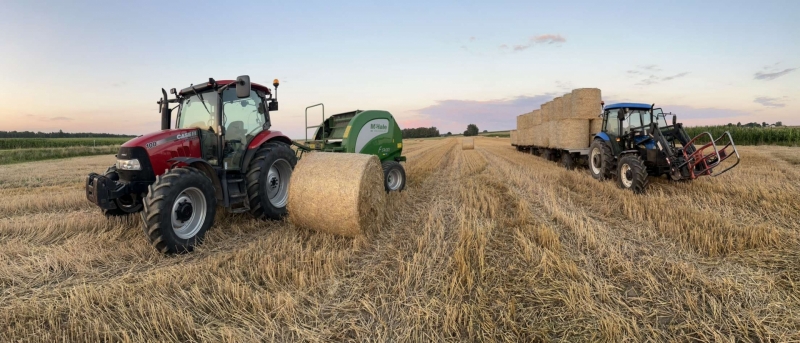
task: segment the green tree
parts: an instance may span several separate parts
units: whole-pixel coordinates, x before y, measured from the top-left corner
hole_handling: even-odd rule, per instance
[[[466,131],[464,131],[464,136],[477,136],[479,132],[479,131],[478,127],[474,124],[469,124]]]
[[[775,124],[776,127],[780,127],[784,125],[782,123],[781,121],[777,121]]]

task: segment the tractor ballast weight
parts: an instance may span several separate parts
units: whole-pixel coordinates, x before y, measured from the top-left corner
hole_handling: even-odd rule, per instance
[[[374,155],[378,156],[384,170],[384,178],[386,191],[400,191],[404,189],[406,181],[404,169],[400,163],[406,160],[402,153],[403,146],[402,132],[395,119],[390,112],[381,110],[359,110],[331,115],[330,117],[325,118],[324,105],[320,103],[306,108],[306,130],[314,128],[314,134],[310,139],[306,135],[304,143],[295,143],[301,155],[306,152],[319,151],[341,153],[356,153]],[[319,125],[308,126],[309,110],[319,106],[321,110],[321,121]]]

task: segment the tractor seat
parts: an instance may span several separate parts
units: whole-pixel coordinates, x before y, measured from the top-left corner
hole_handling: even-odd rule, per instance
[[[226,140],[228,141],[235,140],[239,140],[242,144],[246,143],[246,139],[247,131],[245,130],[243,121],[234,121],[229,124],[226,130]]]

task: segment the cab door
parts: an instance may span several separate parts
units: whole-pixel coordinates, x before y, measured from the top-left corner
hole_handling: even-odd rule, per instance
[[[621,123],[619,119],[618,120],[619,109],[611,109],[605,111],[604,118],[603,131],[608,135],[609,139],[609,143],[612,148],[614,155],[618,155],[623,149],[619,143],[618,138],[620,137],[621,129]],[[624,121],[622,122],[628,123]]]

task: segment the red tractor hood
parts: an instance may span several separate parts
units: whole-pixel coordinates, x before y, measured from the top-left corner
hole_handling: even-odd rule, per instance
[[[192,133],[196,136],[197,128],[186,128],[184,129],[174,129],[158,131],[140,136],[132,139],[124,143],[121,147],[143,147],[149,150],[163,144],[173,141],[192,137]]]

